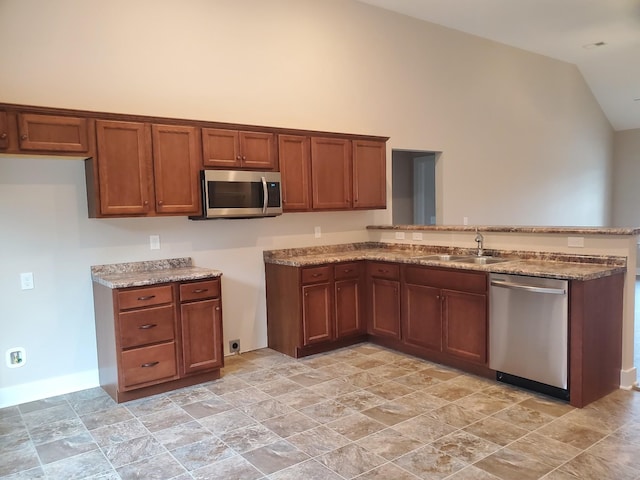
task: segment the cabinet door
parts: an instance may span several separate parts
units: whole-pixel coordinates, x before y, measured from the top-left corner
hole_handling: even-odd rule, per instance
[[[339,280],[335,281],[335,310],[336,332],[336,338],[341,338],[353,335],[361,334],[365,332],[361,310],[361,280],[357,279]]]
[[[276,154],[275,141],[275,135],[270,133],[254,132],[239,132],[240,143],[241,165],[244,168],[256,170],[277,170],[277,165],[278,159]]]
[[[448,290],[443,290],[444,299],[443,308],[444,351],[460,358],[477,363],[485,364],[487,360],[487,304],[486,295],[466,293]]]
[[[51,151],[63,153],[87,153],[89,150],[88,119],[83,118],[49,115],[18,113],[18,123],[19,145],[21,150],[32,151]]]
[[[344,209],[351,208],[352,178],[351,153],[351,140],[331,138],[311,137],[311,157],[312,205],[314,209]]]
[[[278,135],[279,149],[279,163],[282,180],[282,189],[283,211],[306,211],[311,209],[311,187],[310,178],[311,174],[310,155],[310,138],[305,136],[283,135]]]
[[[8,121],[8,114],[4,111],[0,111],[0,149],[7,149],[9,146],[9,134],[8,130],[9,126]]]
[[[440,289],[421,285],[405,284],[403,291],[403,300],[404,304],[403,315],[403,325],[402,336],[405,343],[439,352],[442,350],[442,327],[441,312],[442,298]]]
[[[241,166],[240,145],[239,135],[238,131],[233,130],[202,128],[202,134],[203,156],[203,166],[210,167],[237,168]]]
[[[386,142],[354,140],[353,142],[353,207],[366,209],[379,208],[386,208]]]
[[[141,215],[149,213],[152,208],[150,204],[153,195],[152,180],[151,135],[149,125],[142,123],[132,122],[96,121],[97,145],[97,159],[99,184],[100,214],[105,215]]]
[[[331,283],[319,283],[321,284],[308,285],[302,287],[303,302],[303,345],[308,345],[333,339],[331,314],[332,310],[331,293]]]
[[[385,336],[400,339],[400,306],[399,283],[398,281],[376,278],[372,278],[370,291],[371,297],[370,333],[373,335]]]
[[[155,202],[156,213],[164,214],[198,214],[200,210],[200,198],[199,173],[201,162],[199,143],[198,130],[194,127],[163,125],[152,125]]]
[[[181,304],[181,332],[182,336],[183,374],[198,372],[221,367],[223,363],[222,330],[222,315],[220,298]]]

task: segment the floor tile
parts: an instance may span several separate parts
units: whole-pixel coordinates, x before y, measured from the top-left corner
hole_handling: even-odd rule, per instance
[[[291,436],[319,426],[319,423],[300,413],[295,411],[291,413],[277,417],[271,418],[262,422],[262,424],[283,438],[289,437]]]
[[[554,468],[540,461],[532,459],[531,457],[507,448],[503,448],[473,465],[484,470],[504,480],[518,479],[519,480],[533,480],[538,479]]]
[[[494,417],[487,417],[464,428],[464,430],[501,446],[505,446],[528,434],[528,430],[511,424],[507,422]]]
[[[316,458],[325,466],[347,479],[351,479],[386,462],[383,458],[355,444],[349,444]]]
[[[347,444],[351,441],[344,436],[326,426],[320,426],[295,435],[287,438],[288,441],[310,456],[315,457],[330,452]]]
[[[169,453],[164,453],[156,456],[143,459],[118,468],[117,472],[122,480],[136,480],[144,478],[146,480],[164,480],[173,479],[178,480],[177,476],[186,471]]]
[[[420,478],[394,464],[388,463],[373,469],[356,477],[356,480],[416,480]]]
[[[343,477],[340,476],[315,460],[308,460],[270,475],[270,480],[343,480]],[[393,479],[396,480],[402,480],[400,479]]]
[[[628,466],[617,463],[616,459],[606,459],[584,452],[558,468],[559,471],[572,475],[580,479],[604,479],[627,480],[635,480],[640,477],[640,470],[635,469]]]
[[[441,438],[431,443],[431,446],[449,455],[459,459],[466,463],[471,464],[499,450],[501,446],[464,431],[458,431]]]
[[[212,463],[232,457],[236,454],[232,449],[219,439],[214,437],[209,437],[198,442],[182,446],[172,450],[171,453],[178,462],[189,471],[196,470]]]
[[[427,445],[396,459],[393,463],[402,468],[423,479],[443,479],[465,467],[467,464],[460,460],[432,447]]]
[[[85,432],[76,435],[36,446],[37,453],[44,464],[53,462],[99,448],[89,432]]]
[[[357,444],[378,455],[389,461],[408,453],[422,446],[422,442],[416,440],[404,435],[397,431],[392,429],[385,429],[363,438],[357,442]]]
[[[81,479],[96,475],[104,474],[113,471],[112,466],[105,457],[98,449],[78,455],[49,464],[43,466],[45,472],[49,478],[70,480]]]
[[[355,413],[351,415],[334,421],[327,424],[328,427],[352,441],[358,440],[373,433],[377,432],[386,428],[386,425],[372,418],[360,413]]]
[[[214,436],[212,432],[196,421],[192,421],[184,424],[158,431],[153,434],[154,438],[160,442],[167,450],[171,450],[208,439]]]
[[[109,445],[103,448],[104,454],[114,467],[119,467],[147,457],[155,456],[161,453],[165,453],[166,449],[151,435],[145,436],[114,444]]]
[[[223,412],[235,407],[224,400],[216,396],[212,396],[210,392],[210,397],[205,399],[191,403],[182,405],[182,409],[192,417],[197,419]]]
[[[263,473],[270,474],[302,462],[308,460],[309,456],[290,443],[284,440],[280,440],[271,444],[255,449],[243,454],[243,457]]]
[[[251,450],[265,446],[280,440],[280,437],[273,432],[262,425],[256,424],[234,430],[220,435],[219,438],[232,448],[238,453],[244,453]]]

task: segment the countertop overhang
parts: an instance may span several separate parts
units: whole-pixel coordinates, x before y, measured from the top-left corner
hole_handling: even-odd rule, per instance
[[[613,256],[593,256],[556,254],[515,251],[505,252],[501,251],[485,250],[485,254],[509,259],[500,263],[483,265],[423,258],[425,255],[437,254],[474,255],[473,250],[466,249],[422,246],[370,242],[290,249],[264,251],[264,262],[268,263],[300,267],[360,260],[369,260],[489,272],[571,280],[589,280],[626,272],[626,258]]]
[[[624,235],[635,236],[640,235],[640,227],[601,227],[579,226],[497,226],[475,225],[370,225],[366,227],[369,230],[403,230],[410,231],[471,232],[492,232],[515,233],[558,234],[581,235]]]
[[[170,259],[91,266],[92,281],[113,289],[153,285],[155,284],[196,280],[221,276],[223,272],[213,269],[193,266],[191,257]]]

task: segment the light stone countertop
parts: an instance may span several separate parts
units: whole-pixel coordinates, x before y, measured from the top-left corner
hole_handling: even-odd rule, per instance
[[[264,251],[264,262],[268,263],[300,267],[360,260],[373,260],[418,265],[444,267],[458,269],[572,280],[589,280],[626,272],[626,258],[611,256],[592,256],[555,254],[514,251],[508,252],[485,250],[485,255],[508,258],[505,262],[483,265],[423,258],[428,255],[445,254],[474,256],[474,251],[469,249],[457,249],[441,247],[432,247],[367,242],[360,243],[293,249]]]
[[[193,266],[191,257],[185,257],[172,259],[114,264],[91,266],[92,281],[113,289],[140,286],[145,286],[163,283],[186,281],[218,277],[222,275],[221,271],[213,269]]]

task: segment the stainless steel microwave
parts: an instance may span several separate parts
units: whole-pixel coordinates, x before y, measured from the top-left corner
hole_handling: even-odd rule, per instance
[[[281,177],[280,172],[227,170],[201,170],[201,186],[203,215],[189,218],[196,220],[202,219],[227,218],[273,217],[282,214],[281,183]]]

